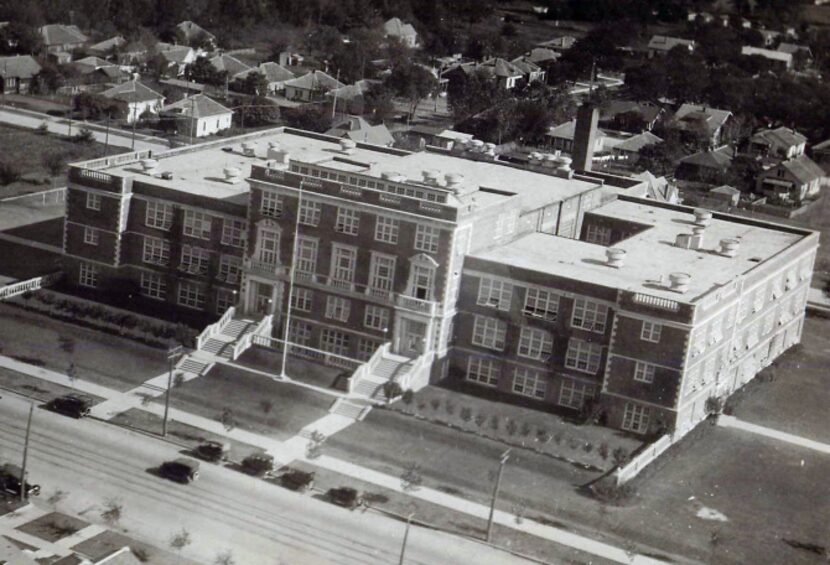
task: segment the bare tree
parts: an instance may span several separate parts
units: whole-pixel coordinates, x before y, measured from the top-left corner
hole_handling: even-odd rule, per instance
[[[233,558],[231,550],[228,550],[224,552],[218,553],[214,561],[214,565],[235,565],[235,562]]]
[[[101,513],[101,517],[109,527],[114,527],[119,522],[123,515],[123,505],[120,499],[116,498],[106,498],[104,505],[104,509]]]

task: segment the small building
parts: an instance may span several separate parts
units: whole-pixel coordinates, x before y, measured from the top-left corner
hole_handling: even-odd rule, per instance
[[[640,151],[645,147],[663,143],[663,139],[647,131],[636,134],[613,146],[611,150],[613,155],[619,159],[627,160],[634,163],[639,157]]]
[[[757,30],[761,35],[763,42],[764,46],[768,47],[773,45],[777,39],[781,36],[781,32],[776,31],[772,30],[762,29]]]
[[[536,47],[549,49],[560,52],[570,49],[576,42],[576,38],[568,35],[563,35],[547,41],[536,44]]]
[[[762,172],[758,175],[756,187],[757,192],[773,199],[789,202],[798,203],[818,197],[820,188],[825,178],[825,174],[822,168],[806,155],[801,155],[795,158],[786,160]]]
[[[765,129],[757,132],[750,137],[749,148],[749,152],[754,156],[787,159],[795,158],[805,153],[807,137],[794,130],[782,126],[774,129]]]
[[[163,95],[153,90],[136,80],[132,80],[114,87],[101,93],[105,97],[120,101],[126,104],[128,109],[127,116],[127,123],[132,123],[140,119],[142,115],[146,112],[157,115],[161,110],[163,106],[165,98]]]
[[[183,45],[175,45],[162,42],[157,43],[157,50],[162,57],[166,60],[173,76],[182,76],[187,66],[195,61],[197,57],[197,52],[189,46]]]
[[[52,55],[56,58],[58,63],[66,63],[72,61],[72,53],[74,50],[82,47],[88,42],[89,38],[75,25],[51,24],[41,27],[39,30],[43,39],[44,45],[48,54]]]
[[[286,81],[291,80],[295,77],[294,73],[277,63],[273,62],[265,62],[254,68],[250,68],[234,75],[232,79],[244,79],[250,74],[256,72],[262,74],[268,84],[268,94],[275,94],[284,90]]]
[[[197,94],[163,107],[161,112],[163,116],[177,119],[177,131],[182,135],[188,135],[194,137],[202,137],[214,134],[219,131],[231,128],[233,111],[203,94]]]
[[[749,46],[743,46],[740,53],[744,56],[757,56],[762,57],[770,61],[774,64],[788,70],[793,66],[793,56],[791,53]]]
[[[89,55],[104,58],[111,57],[127,45],[126,39],[122,36],[118,35],[105,40],[90,46],[86,50]]]
[[[230,55],[224,54],[213,57],[210,59],[210,63],[217,72],[226,72],[228,77],[234,77],[239,74],[252,69],[251,66]]]
[[[365,102],[365,95],[373,85],[381,84],[381,81],[368,79],[364,79],[358,81],[353,84],[334,89],[327,92],[325,96],[331,100],[336,105],[337,111],[342,111],[349,114],[362,114],[366,111]]]
[[[567,153],[572,153],[574,145],[574,139],[577,122],[576,118],[569,121],[550,128],[546,134],[552,149],[561,151]],[[594,141],[594,146],[593,151],[598,152],[604,149],[604,141],[607,133],[601,129],[597,129]]]
[[[657,55],[665,55],[674,48],[679,46],[684,48],[691,52],[695,50],[695,41],[676,37],[659,35],[653,35],[647,47],[649,59]]]
[[[188,20],[180,22],[176,27],[177,36],[188,45],[201,44],[214,50],[217,46],[217,40],[215,35],[209,32],[194,22]]]
[[[684,157],[680,161],[675,174],[678,179],[692,181],[709,182],[728,170],[734,158],[734,149],[728,146],[724,146],[717,149],[703,151]]]
[[[521,71],[523,80],[527,84],[538,82],[544,83],[546,78],[546,71],[538,64],[533,61],[529,56],[523,55],[512,60],[511,63]]]
[[[71,91],[76,92],[93,89],[102,85],[118,84],[129,78],[127,74],[121,70],[121,67],[106,60],[93,56],[89,56],[68,64],[77,71],[77,75],[65,79],[64,87],[70,87]]]
[[[713,199],[726,203],[728,207],[733,207],[737,206],[740,200],[741,191],[734,187],[727,185],[723,185],[714,188],[709,191],[709,196]]]
[[[332,128],[325,132],[326,135],[347,139],[357,142],[390,147],[394,142],[394,138],[385,125],[371,125],[364,118],[357,116],[348,116],[335,124]]]
[[[290,100],[294,100],[304,102],[308,102],[321,100],[327,92],[337,88],[341,88],[346,85],[322,71],[316,70],[296,78],[284,82],[285,92],[285,97]]]
[[[0,92],[7,93],[25,93],[30,90],[32,81],[36,75],[40,72],[41,67],[34,58],[29,55],[17,55],[6,57],[0,57],[0,78],[2,78],[2,84],[0,84]]]
[[[418,47],[418,35],[416,30],[411,24],[403,22],[400,18],[394,17],[385,22],[383,27],[385,36],[397,39],[403,44],[411,48]]]
[[[664,109],[660,106],[651,102],[645,102],[625,100],[611,100],[601,106],[599,123],[604,127],[635,133],[645,131],[651,131],[659,119],[664,113]]]
[[[540,66],[545,67],[556,63],[557,60],[562,56],[560,52],[550,48],[540,47],[535,47],[526,55],[526,59]]]
[[[732,112],[727,110],[722,110],[713,108],[703,105],[684,103],[675,113],[674,118],[679,128],[692,131],[696,129],[704,132],[710,137],[710,145],[713,147],[720,145],[723,128],[732,117]]]

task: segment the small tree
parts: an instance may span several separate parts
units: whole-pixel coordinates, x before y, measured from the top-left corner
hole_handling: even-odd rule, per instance
[[[228,550],[224,552],[218,553],[214,561],[214,565],[235,565],[235,562],[233,558],[231,550]]]
[[[612,458],[615,465],[622,465],[627,462],[629,457],[627,452],[623,447],[618,447],[612,451]]]
[[[92,143],[94,140],[94,136],[92,131],[88,128],[82,127],[77,135],[73,136],[72,139],[74,142],[81,143]]]
[[[48,133],[48,124],[44,120],[36,129],[36,133],[40,135],[44,135]]]
[[[408,406],[412,405],[414,401],[414,393],[412,389],[407,389],[403,394],[402,399],[403,403]]]
[[[515,435],[518,430],[518,425],[514,419],[508,419],[506,425],[506,430],[509,436],[511,436]]]
[[[180,558],[181,552],[184,548],[192,543],[192,539],[190,533],[186,529],[182,528],[182,530],[176,534],[171,537],[170,543],[170,547],[179,554]]]
[[[123,515],[123,505],[119,498],[106,498],[104,505],[104,509],[101,513],[101,517],[108,526],[112,528],[120,521]]]
[[[273,407],[273,403],[271,400],[267,399],[262,399],[259,404],[261,409],[264,414],[269,414]]]
[[[400,396],[403,392],[400,385],[396,382],[392,381],[388,381],[383,384],[383,390],[385,398],[389,402],[396,398]]]
[[[602,442],[599,447],[598,449],[598,453],[600,456],[604,461],[608,459],[609,455],[609,447],[607,443],[606,442]]]
[[[452,416],[453,414],[454,416],[456,406],[454,402],[449,398],[448,397],[445,401],[445,409],[448,415]]]
[[[480,428],[483,426],[487,419],[487,418],[486,414],[482,413],[480,413],[476,415],[474,420],[476,425]]]
[[[179,372],[178,372],[174,374],[173,383],[173,388],[177,388],[181,386],[185,383],[185,378],[183,373]]]
[[[233,430],[236,426],[236,421],[233,412],[230,408],[224,408],[220,417],[220,421],[225,429],[229,431]]]
[[[499,430],[500,423],[500,419],[499,416],[494,414],[490,419],[490,426],[493,431],[496,432]]]
[[[21,172],[19,168],[16,164],[4,161],[0,161],[0,185],[7,185],[17,181],[21,176]]]
[[[469,407],[465,406],[461,408],[460,412],[460,416],[462,420],[466,423],[470,422],[472,418],[472,411]]]
[[[65,168],[66,162],[65,154],[57,151],[52,151],[42,155],[41,162],[43,165],[52,176],[57,176],[61,174]]]
[[[401,476],[401,485],[403,490],[407,492],[417,490],[422,484],[421,469],[419,463],[410,463],[405,468]]]
[[[326,436],[315,429],[311,434],[306,450],[306,457],[309,459],[317,459],[322,453],[323,447],[326,440]]]

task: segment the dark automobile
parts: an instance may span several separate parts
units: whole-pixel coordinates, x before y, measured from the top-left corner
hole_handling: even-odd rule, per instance
[[[53,399],[48,405],[49,409],[62,414],[76,418],[81,418],[88,415],[90,411],[91,402],[87,399],[77,395],[70,394]]]
[[[258,476],[264,476],[274,470],[274,460],[273,456],[263,453],[258,453],[247,456],[242,462],[242,467],[245,472],[251,475]]]
[[[331,488],[327,493],[327,498],[333,503],[346,508],[353,509],[361,505],[363,502],[356,489],[349,487],[340,487],[338,488]]]
[[[16,496],[20,496],[21,492],[21,484],[20,480],[22,469],[18,466],[10,464],[5,464],[0,469],[0,488],[4,492]],[[25,482],[27,496],[37,496],[40,492],[40,486]]]
[[[280,484],[284,487],[296,491],[301,492],[311,488],[313,486],[314,478],[314,472],[306,472],[294,469],[289,469],[280,476]]]
[[[172,461],[164,462],[159,469],[159,474],[164,477],[182,483],[189,483],[195,481],[199,475],[199,462],[190,459],[180,458]]]
[[[195,453],[202,459],[206,461],[215,463],[227,460],[227,456],[230,448],[228,444],[226,443],[215,441],[206,441],[197,446]]]

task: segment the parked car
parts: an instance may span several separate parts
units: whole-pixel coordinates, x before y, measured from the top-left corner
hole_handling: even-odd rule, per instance
[[[11,495],[19,497],[21,493],[21,485],[20,478],[23,470],[18,466],[11,464],[5,464],[0,469],[0,488],[4,492]],[[39,485],[33,484],[26,482],[25,485],[27,496],[35,496],[39,494],[41,489]]]
[[[215,463],[227,460],[227,456],[231,447],[226,443],[210,440],[202,443],[195,449],[195,453],[201,458],[206,461]]]
[[[353,509],[361,505],[363,501],[356,489],[349,487],[340,487],[338,488],[331,488],[327,493],[327,498],[333,503],[349,509]]]
[[[189,483],[195,481],[199,475],[199,463],[194,460],[184,458],[180,458],[175,460],[165,462],[160,466],[159,471],[160,475],[166,478],[183,483]]]
[[[296,491],[302,492],[308,489],[312,488],[314,480],[314,472],[306,472],[288,468],[280,477],[280,484],[286,488]]]
[[[70,394],[53,399],[47,406],[51,410],[69,416],[76,418],[81,418],[86,416],[90,413],[91,401],[87,398],[74,394]]]
[[[247,473],[256,476],[263,476],[273,471],[274,467],[274,457],[265,453],[257,453],[247,456],[242,462],[242,468]]]

